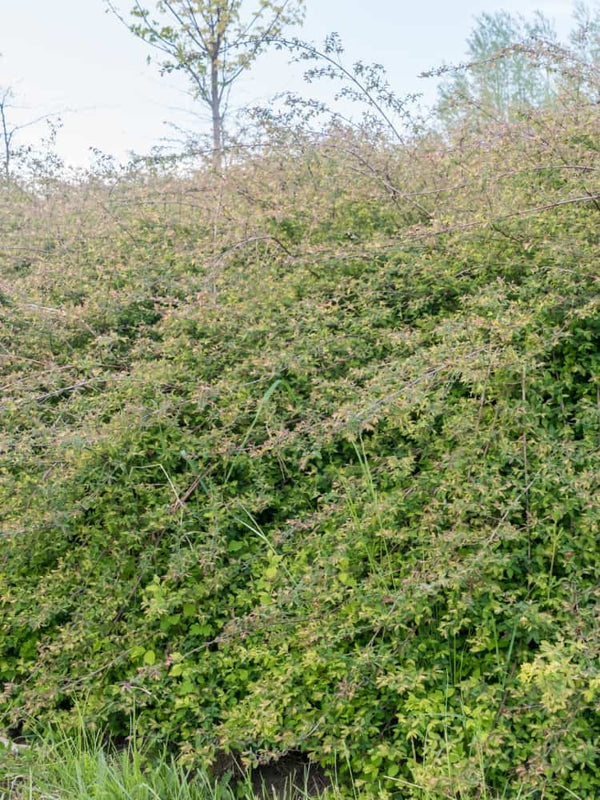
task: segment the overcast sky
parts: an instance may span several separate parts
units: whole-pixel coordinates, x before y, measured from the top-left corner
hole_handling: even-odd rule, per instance
[[[161,78],[154,67],[146,64],[147,47],[133,37],[112,15],[105,13],[104,0],[0,0],[0,86],[14,86],[24,117],[61,110],[64,126],[58,138],[58,151],[70,164],[87,165],[91,146],[122,158],[130,151],[144,153],[170,133],[165,120],[186,128],[201,128],[207,121],[190,114],[195,107],[185,93],[185,83],[171,77]],[[300,35],[307,40],[321,41],[328,32],[337,31],[344,41],[349,62],[359,59],[383,63],[398,94],[421,91],[431,99],[434,92],[432,82],[417,78],[418,73],[441,64],[460,61],[476,14],[503,8],[528,14],[537,8],[553,19],[560,34],[568,30],[573,3],[568,0],[419,0],[307,0],[307,18]],[[275,93],[299,85],[281,55],[265,55],[233,95],[238,104],[263,102]],[[122,0],[122,9],[131,4]]]

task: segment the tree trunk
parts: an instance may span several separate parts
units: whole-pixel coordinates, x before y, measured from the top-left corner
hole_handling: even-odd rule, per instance
[[[11,148],[11,135],[8,129],[6,117],[5,97],[0,104],[0,111],[1,131],[2,143],[4,152],[3,155],[3,163],[4,181],[8,187],[10,181],[10,170]]]
[[[213,164],[216,170],[221,170],[222,166],[222,158],[223,154],[222,150],[223,140],[221,106],[219,90],[219,79],[217,58],[218,54],[216,52],[211,61],[211,106],[213,133]]]

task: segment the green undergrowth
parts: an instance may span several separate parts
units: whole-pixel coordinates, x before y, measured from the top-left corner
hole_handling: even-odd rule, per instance
[[[410,798],[596,798],[600,792],[598,587],[599,573],[600,318],[598,208],[586,200],[576,169],[553,182],[524,174],[523,163],[553,163],[546,132],[536,151],[528,131],[514,141],[474,141],[469,181],[455,151],[422,146],[422,169],[397,161],[395,179],[411,181],[429,207],[399,201],[358,178],[350,183],[335,151],[277,166],[269,157],[233,168],[226,185],[213,186],[210,175],[175,178],[127,175],[117,187],[94,183],[54,188],[46,200],[14,192],[3,199],[2,213],[11,236],[2,244],[0,360],[3,380],[0,481],[0,666],[2,726],[17,738],[48,724],[77,730],[77,703],[85,697],[86,723],[118,742],[135,714],[145,746],[174,756],[181,769],[212,769],[217,781],[232,757],[247,765],[273,764],[295,752],[339,775],[350,791]],[[565,158],[597,171],[599,154],[558,126],[553,142]],[[429,191],[436,174],[460,190]],[[488,172],[505,168],[497,182]]]
[[[101,735],[81,728],[74,734],[60,734],[49,729],[42,738],[36,738],[30,747],[21,746],[16,753],[0,749],[0,799],[5,800],[119,800],[256,800],[273,795],[267,781],[227,774],[217,780],[202,771],[185,768],[166,752],[148,752],[136,736],[132,736],[118,749],[103,742]],[[288,775],[277,787],[277,796],[283,800],[304,800],[310,796],[326,796],[311,790],[309,769]],[[338,794],[331,788],[327,796],[332,800]]]
[[[194,775],[167,758],[156,756],[150,759],[134,745],[117,752],[108,752],[97,737],[72,738],[51,739],[37,744],[33,752],[5,757],[2,766],[4,775],[0,783],[0,797],[7,800],[87,800],[91,798],[105,800],[202,800],[233,800],[235,794],[225,786],[212,782],[205,776]]]

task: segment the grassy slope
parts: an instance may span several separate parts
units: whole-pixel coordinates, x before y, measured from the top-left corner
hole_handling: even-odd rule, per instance
[[[201,174],[188,181],[130,174],[112,186],[57,187],[47,202],[13,194],[5,197],[1,284],[3,394],[0,669],[4,723],[13,733],[50,722],[76,723],[73,702],[84,697],[89,719],[117,738],[127,734],[132,713],[150,742],[176,747],[183,764],[208,763],[228,750],[259,763],[297,750],[354,777],[356,786],[420,797],[597,796],[600,783],[598,756],[598,475],[600,364],[597,208],[584,200],[533,213],[521,212],[589,194],[588,173],[554,166],[559,151],[564,163],[598,170],[593,115],[567,131],[561,120],[543,119],[450,149],[425,140],[410,153],[361,150],[379,175],[390,174],[402,193],[361,174],[337,141],[286,160],[278,152],[237,166],[222,183]]]

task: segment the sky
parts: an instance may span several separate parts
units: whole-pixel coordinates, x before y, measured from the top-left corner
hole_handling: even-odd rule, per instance
[[[71,166],[88,166],[92,147],[123,160],[129,152],[145,153],[165,139],[177,137],[176,128],[208,132],[208,120],[202,107],[189,98],[184,80],[172,76],[160,77],[155,66],[146,64],[149,48],[133,36],[114,16],[106,12],[103,0],[30,0],[26,3],[13,0],[0,0],[0,87],[12,86],[16,97],[12,118],[19,123],[49,113],[59,113],[63,123],[56,142],[57,153]],[[305,23],[298,35],[307,40],[319,42],[332,30],[341,35],[349,64],[357,59],[384,64],[394,90],[400,95],[422,91],[427,100],[435,97],[434,81],[417,77],[422,72],[445,63],[459,63],[464,55],[466,39],[478,14],[504,9],[529,14],[538,8],[554,21],[560,35],[568,31],[573,5],[569,0],[353,0],[306,0],[307,12]],[[267,103],[276,92],[303,87],[299,76],[281,54],[266,54],[234,91],[233,100],[236,105]],[[26,130],[22,135],[33,137],[44,134],[43,124]],[[122,0],[124,11],[132,4]]]

